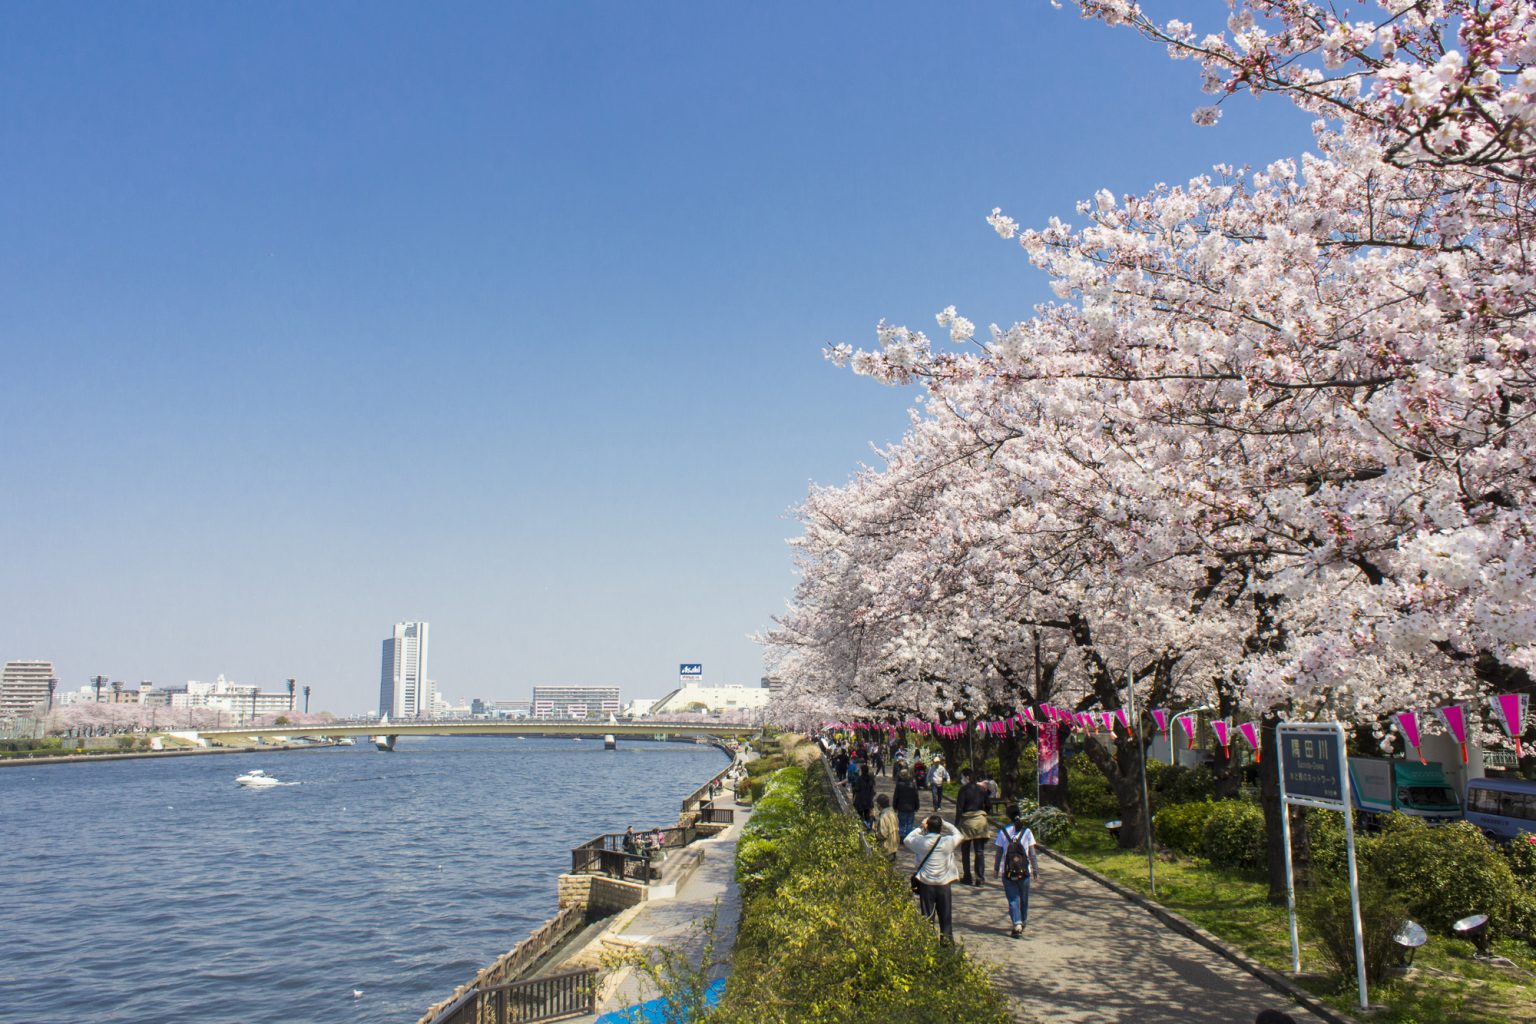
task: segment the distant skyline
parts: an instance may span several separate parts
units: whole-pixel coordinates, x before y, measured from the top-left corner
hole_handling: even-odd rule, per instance
[[[755,684],[764,671],[750,633],[765,628],[793,591],[790,512],[812,482],[840,483],[904,430],[910,394],[878,387],[823,362],[825,345],[871,345],[880,319],[934,332],[933,313],[952,304],[977,323],[1019,321],[1050,296],[1044,279],[984,221],[995,206],[1027,225],[1074,218],[1078,199],[1186,180],[1219,162],[1262,165],[1309,149],[1308,120],[1285,102],[1235,98],[1216,128],[1195,128],[1199,70],[1138,39],[1034,2],[722,5],[615,2],[531,5],[353,3],[8,5],[0,10],[0,215],[8,229],[0,257],[0,470],[10,493],[0,513],[0,660],[51,659],[66,690],[97,675],[169,686],[220,675],[273,690],[289,677],[314,688],[314,708],[357,713],[378,703],[380,642],[394,622],[432,623],[432,674],[447,698],[513,699],[542,684],[616,685],[627,699],[666,693],[681,662],[702,662],[707,684]],[[1202,0],[1164,5],[1203,31],[1224,23],[1226,5]]]

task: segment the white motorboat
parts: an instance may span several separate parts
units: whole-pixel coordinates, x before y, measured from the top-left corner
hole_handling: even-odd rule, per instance
[[[268,775],[262,769],[253,769],[240,776],[235,780],[238,785],[249,788],[268,788],[284,785],[280,781]]]
[[[355,740],[351,737],[342,737],[336,740],[336,745],[341,746],[355,746]]]

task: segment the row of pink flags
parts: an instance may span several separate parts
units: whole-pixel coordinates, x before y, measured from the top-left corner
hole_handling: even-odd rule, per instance
[[[899,723],[827,722],[824,728],[893,734],[899,727],[920,734],[930,734],[951,740],[965,735],[968,728],[979,734],[1001,736],[1033,726],[1051,725],[1096,733],[1100,728],[1112,732],[1118,724],[1129,737],[1134,733],[1126,710],[1075,712],[1044,704],[1037,710],[1031,706],[1005,718],[953,723],[912,719]],[[1523,756],[1521,737],[1529,710],[1530,694],[1514,693],[1490,697],[1494,718],[1516,746],[1517,756]],[[1210,723],[1216,738],[1228,755],[1233,736],[1241,736],[1254,751],[1255,761],[1259,760],[1260,726],[1255,720],[1234,725],[1230,719],[1216,719]],[[1430,711],[1460,745],[1463,764],[1467,761],[1468,708],[1462,703]],[[1182,714],[1173,716],[1170,708],[1156,708],[1149,711],[1160,733],[1167,739],[1172,719],[1178,719],[1190,748],[1194,747],[1197,724],[1194,715]],[[1397,713],[1394,717],[1404,737],[1422,761],[1419,711],[1410,710]]]

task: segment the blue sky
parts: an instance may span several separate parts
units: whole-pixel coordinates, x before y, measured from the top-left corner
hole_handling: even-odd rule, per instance
[[[49,658],[70,690],[94,675],[171,685],[221,674],[274,688],[290,675],[315,687],[315,706],[350,713],[376,705],[379,643],[396,620],[431,621],[433,674],[449,697],[521,697],[537,682],[619,684],[626,698],[664,693],[682,661],[702,661],[709,683],[756,682],[762,663],[747,634],[766,625],[793,589],[788,512],[812,482],[838,482],[903,429],[908,398],[823,363],[827,343],[869,344],[881,318],[932,330],[934,312],[952,303],[978,323],[1021,320],[1048,293],[1043,278],[984,223],[994,205],[1028,225],[1063,216],[1098,187],[1134,192],[1227,162],[1261,164],[1308,147],[1307,120],[1281,101],[1235,98],[1217,128],[1193,127],[1198,72],[1131,34],[1084,22],[1045,3],[614,3],[8,4],[0,10],[0,463],[8,498],[0,507],[0,659]],[[1163,13],[1218,29],[1226,5],[1176,0]]]

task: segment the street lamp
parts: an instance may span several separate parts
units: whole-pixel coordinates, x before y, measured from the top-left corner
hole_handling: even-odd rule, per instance
[[[1169,721],[1170,766],[1176,766],[1177,752],[1175,741],[1177,731],[1176,727],[1180,718],[1198,714],[1205,711],[1215,710],[1213,705],[1203,705],[1180,712]]]

